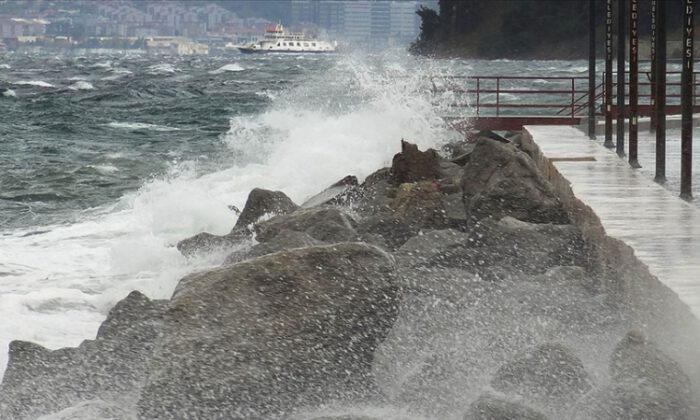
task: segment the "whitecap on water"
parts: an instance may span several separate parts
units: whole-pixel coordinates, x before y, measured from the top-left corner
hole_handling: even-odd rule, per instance
[[[116,74],[133,74],[133,72],[127,69],[121,68],[114,68],[110,69],[110,71]]]
[[[147,73],[154,75],[173,74],[180,70],[176,68],[171,64],[167,63],[162,63],[154,65],[148,67]]]
[[[68,89],[75,90],[91,90],[95,89],[93,85],[86,81],[80,80],[68,87]]]
[[[92,65],[93,68],[110,68],[112,67],[112,63],[109,61],[106,61],[102,62],[98,62]]]
[[[130,130],[140,130],[163,131],[179,131],[178,128],[147,123],[129,122],[112,122],[107,124],[108,127]]]
[[[47,82],[39,80],[30,80],[28,81],[18,81],[13,83],[13,84],[18,85],[34,86],[50,88],[55,86]]]
[[[119,170],[120,169],[113,165],[89,165],[87,166],[94,169],[98,172],[102,174],[110,174],[119,171]]]
[[[219,74],[227,72],[236,72],[243,71],[246,69],[240,65],[236,63],[231,63],[223,66],[215,70],[210,71],[209,73],[212,74]]]
[[[0,69],[9,69],[12,67],[9,65],[4,63],[0,63]]]
[[[2,91],[2,96],[7,97],[15,97],[17,96],[15,91],[11,89],[6,89]]]
[[[278,96],[268,90],[264,90],[266,91],[256,91],[255,94],[256,96],[263,97],[268,99],[273,100]]]

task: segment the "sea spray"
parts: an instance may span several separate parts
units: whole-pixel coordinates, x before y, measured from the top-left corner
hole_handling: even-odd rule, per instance
[[[243,71],[205,77],[224,77],[224,83],[238,83],[271,92],[262,111],[240,103],[242,97],[230,96],[231,107],[248,106],[230,116],[229,126],[218,139],[228,152],[209,146],[212,152],[183,155],[155,148],[170,145],[162,139],[187,132],[161,130],[177,123],[167,120],[133,123],[130,117],[104,121],[103,143],[124,135],[131,146],[102,154],[99,161],[120,169],[98,173],[118,180],[130,176],[131,159],[150,160],[158,153],[174,155],[167,173],[146,177],[142,186],[112,202],[72,214],[70,218],[40,226],[7,228],[2,232],[0,260],[0,316],[14,321],[0,326],[0,345],[5,349],[11,339],[29,340],[51,348],[77,345],[84,339],[92,338],[109,309],[132,290],[139,290],[152,298],[168,298],[180,278],[190,272],[221,263],[225,255],[211,255],[189,261],[174,248],[177,241],[202,231],[220,235],[229,231],[237,220],[229,205],[242,207],[251,188],[260,187],[284,191],[298,203],[350,173],[363,178],[390,162],[403,137],[425,147],[437,147],[454,135],[439,117],[431,98],[426,76],[437,69],[404,55],[363,58],[357,56],[328,58],[252,57],[241,65],[261,73],[234,79]],[[97,73],[127,66],[135,79],[159,72],[163,86],[162,107],[170,106],[169,75],[187,71],[186,62],[155,63],[149,59],[135,58],[92,67]],[[135,81],[114,80],[108,91]],[[0,373],[6,365],[6,352],[0,352]],[[199,63],[205,74],[217,64]],[[143,101],[140,96],[115,96]],[[94,172],[97,166],[88,163],[85,167]],[[42,202],[28,205],[27,213]],[[65,145],[55,150],[66,153]]]

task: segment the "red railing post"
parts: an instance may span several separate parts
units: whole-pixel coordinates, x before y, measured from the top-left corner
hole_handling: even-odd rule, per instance
[[[500,116],[500,77],[497,77],[496,80],[496,116]]]
[[[480,77],[477,76],[477,87],[476,102],[477,102],[476,106],[476,110],[477,116],[480,115]]]
[[[573,76],[571,79],[571,117],[573,118],[575,115],[575,79]]]
[[[692,139],[693,125],[692,117],[693,111],[693,106],[692,89],[683,89],[693,83],[693,40],[694,22],[693,18],[694,4],[694,0],[685,0],[683,22],[683,58],[682,62],[680,99],[681,103],[681,174],[681,188],[680,197],[688,200],[692,199],[692,155],[693,137]]]

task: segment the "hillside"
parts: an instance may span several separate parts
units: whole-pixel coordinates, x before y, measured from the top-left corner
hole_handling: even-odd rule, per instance
[[[423,8],[417,11],[422,20],[420,37],[411,47],[412,51],[419,54],[444,57],[559,59],[585,58],[588,53],[588,24],[589,2],[585,0],[439,0],[439,10]],[[682,10],[682,0],[667,0],[667,22],[669,39],[673,34],[673,28],[679,28]],[[639,2],[639,18],[640,36],[642,40],[650,36],[651,18],[649,2]],[[597,31],[601,54],[604,26],[604,2],[599,0],[596,11]]]

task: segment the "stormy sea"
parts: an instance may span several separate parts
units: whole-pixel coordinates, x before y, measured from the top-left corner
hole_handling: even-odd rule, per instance
[[[7,54],[0,57],[0,332],[0,378],[7,367],[9,342],[19,340],[35,343],[50,350],[78,346],[85,340],[93,340],[112,307],[136,289],[150,299],[170,299],[183,276],[221,265],[232,250],[183,255],[175,244],[201,232],[224,236],[231,231],[253,188],[284,192],[294,203],[302,203],[346,175],[354,175],[360,183],[379,169],[390,166],[404,139],[422,149],[440,149],[463,138],[443,117],[472,115],[470,107],[455,108],[456,94],[447,89],[436,95],[435,83],[446,76],[494,74],[586,76],[587,66],[584,61],[434,60],[411,56],[401,50],[379,54],[291,55],[226,55],[202,57],[169,57],[132,54]],[[521,339],[519,327],[516,341],[471,341],[459,336],[459,329],[513,327],[505,316],[452,318],[449,311],[430,319],[436,305],[455,305],[448,298],[411,312],[398,323],[376,358],[385,363],[375,370],[385,395],[401,395],[405,404],[385,409],[383,404],[329,410],[303,418],[332,418],[457,419],[482,390],[478,381],[462,380],[467,371],[480,379],[480,369],[491,375],[499,363],[533,342]],[[584,311],[579,325],[611,325],[605,336],[606,358],[631,327],[652,321],[627,322],[628,312],[613,310],[605,295],[589,299],[575,294],[567,304],[575,305],[577,298],[594,305]],[[582,391],[610,380],[586,340],[601,341],[597,331],[581,331],[581,339],[574,341],[591,378],[581,381]],[[417,354],[403,348],[401,338],[440,328],[443,337]],[[444,366],[462,366],[462,351],[484,353],[490,367],[470,365],[459,380]],[[105,418],[77,403],[61,414],[41,419]],[[440,377],[444,384],[432,394],[411,391],[410,382],[418,390],[423,376]],[[555,330],[566,336],[563,319],[553,331],[546,314],[529,319],[555,338]],[[511,293],[503,305],[522,305],[517,289],[498,293]],[[557,405],[546,413],[554,418],[564,410]],[[542,350],[560,355],[559,347]]]

